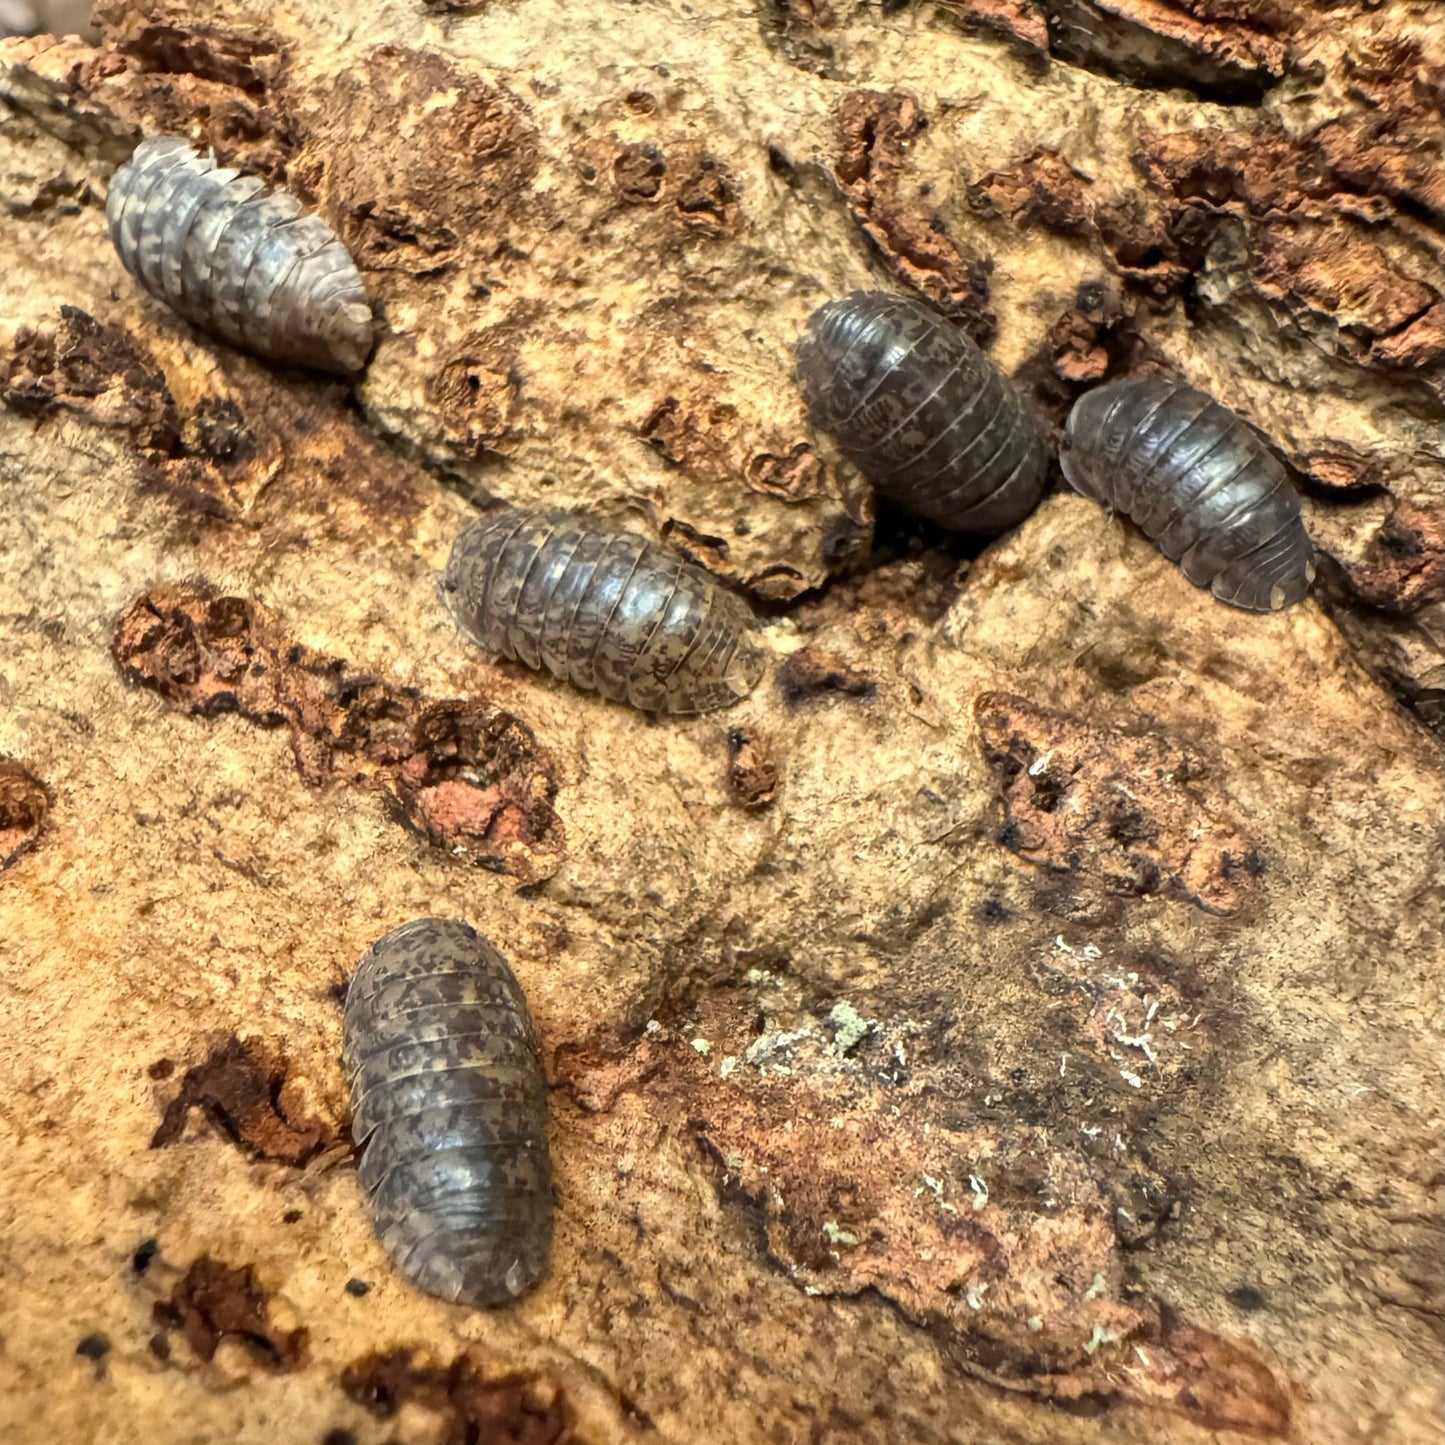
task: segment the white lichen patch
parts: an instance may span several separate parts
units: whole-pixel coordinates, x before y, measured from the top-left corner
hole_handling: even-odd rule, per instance
[[[957,1207],[944,1198],[944,1186],[942,1181],[927,1174],[922,1175],[923,1185],[914,1190],[914,1196],[919,1197],[926,1191],[933,1193],[938,1201],[939,1208],[946,1212],[955,1215],[959,1214]]]
[[[1185,1011],[1184,1001],[1172,984],[1110,965],[1099,948],[1092,944],[1075,945],[1058,935],[1045,967],[1055,975],[1063,975],[1088,1002],[1080,1037],[1095,1054],[1111,1063],[1116,1073],[1130,1088],[1142,1090],[1151,1081],[1164,1080],[1184,1066],[1192,1045],[1182,1036],[1197,1028],[1201,1018]],[[1059,1077],[1067,1076],[1069,1055],[1060,1055]]]

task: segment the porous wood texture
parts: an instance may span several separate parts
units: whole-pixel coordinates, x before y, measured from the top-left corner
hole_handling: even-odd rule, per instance
[[[1438,17],[1430,5],[971,0],[945,5],[494,0],[485,5],[194,2],[103,6],[97,42],[0,44],[0,863],[0,1439],[63,1442],[847,1442],[1427,1442],[1439,1434],[1441,1281],[1440,765],[1426,722],[1440,686]],[[973,559],[931,532],[913,552],[890,519],[875,551],[867,490],[805,420],[789,357],[806,316],[825,298],[879,285],[924,294],[991,349],[1056,427],[1079,388],[1111,375],[1172,371],[1259,425],[1294,468],[1328,573],[1319,595],[1272,617],[1222,607],[1096,502],[1062,492]],[[339,989],[370,941],[417,916],[464,917],[508,956],[533,1008],[549,1078],[558,1230],[548,1278],[511,1308],[467,1311],[410,1288],[375,1241],[348,1148]],[[767,614],[771,672],[737,708],[691,721],[654,720],[472,648],[435,594],[448,549],[484,494],[535,507],[577,507],[690,553]],[[352,249],[381,319],[376,357],[358,386],[273,368],[198,335],[128,278],[105,238],[104,189],[140,131],[177,131],[297,193]]]

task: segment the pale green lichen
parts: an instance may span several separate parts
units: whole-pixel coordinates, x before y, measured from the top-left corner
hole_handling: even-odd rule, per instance
[[[827,1018],[834,1028],[833,1049],[838,1055],[848,1055],[869,1034],[877,1029],[877,1022],[863,1018],[853,1006],[845,1001],[840,1001],[833,1006]]]
[[[1090,1340],[1085,1343],[1084,1348],[1086,1354],[1092,1356],[1101,1345],[1116,1342],[1120,1337],[1118,1333],[1107,1330],[1097,1324],[1093,1328]]]
[[[791,1073],[790,1069],[776,1062],[778,1056],[799,1041],[810,1036],[810,1030],[806,1028],[790,1032],[771,1030],[761,1035],[751,1043],[745,1053],[746,1062],[764,1071],[770,1066],[775,1073]]]

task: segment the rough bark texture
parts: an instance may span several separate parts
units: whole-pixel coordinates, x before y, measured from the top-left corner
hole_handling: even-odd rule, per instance
[[[969,0],[901,8],[832,0],[621,7],[593,2],[146,4],[103,7],[98,41],[0,44],[0,547],[0,991],[0,1435],[7,1441],[674,1442],[1420,1442],[1439,1438],[1441,1282],[1439,762],[1431,736],[1441,690],[1439,33],[1431,7],[1266,0]],[[979,557],[871,543],[866,489],[804,421],[789,354],[806,315],[827,296],[888,283],[926,294],[993,350],[1056,424],[1079,387],[1123,371],[1172,370],[1257,423],[1297,471],[1330,586],[1279,617],[1226,610],[1090,500],[1061,494]],[[484,1314],[429,1300],[396,1276],[371,1233],[346,1142],[338,986],[370,940],[417,915],[466,917],[510,957],[536,1015],[552,1090],[558,1231],[551,1275],[516,1307]],[[773,673],[742,706],[699,721],[657,722],[469,649],[434,594],[446,551],[480,496],[590,510],[679,547],[772,610]],[[384,320],[375,361],[356,389],[256,363],[196,334],[130,283],[104,238],[104,186],[140,130],[175,129],[298,191],[348,242]]]

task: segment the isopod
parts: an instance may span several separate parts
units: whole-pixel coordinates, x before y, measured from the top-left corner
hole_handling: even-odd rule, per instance
[[[1161,377],[1109,382],[1080,396],[1070,414],[1059,455],[1063,473],[1074,489],[1128,515],[1169,559],[1178,563],[1187,578],[1230,605],[1254,611],[1280,610],[1304,598],[1316,574],[1313,550],[1302,521],[1299,500],[1282,467],[1253,429],[1240,417],[1195,388]]]
[[[268,190],[260,179],[220,167],[180,138],[162,136],[144,140],[111,180],[106,211],[112,240],[126,270],[154,295],[201,328],[234,345],[274,359],[344,373],[358,372],[365,364],[373,342],[373,319],[359,272],[342,244],[321,217],[303,213],[299,201],[284,190]]]
[[[797,347],[797,373],[813,424],[828,433],[877,490],[909,510],[954,530],[993,534],[1018,524],[1034,507],[1043,491],[1047,459],[1041,428],[1018,389],[969,338],[924,305],[884,292],[858,291],[815,310]]]
[[[533,1287],[548,1266],[553,1230],[550,1159],[547,1136],[547,1087],[541,1066],[538,1041],[524,996],[505,958],[471,927],[457,920],[419,918],[398,927],[373,944],[351,978],[343,1015],[343,1066],[350,1080],[354,1141],[362,1151],[359,1177],[370,1203],[375,1232],[399,1270],[423,1291],[472,1306],[505,1303]]]
[[[461,629],[483,648],[645,711],[691,715],[730,705],[749,693],[762,676],[765,660],[754,615],[744,601],[676,553],[623,529],[567,513],[508,509],[480,517],[459,534],[440,588]]]

